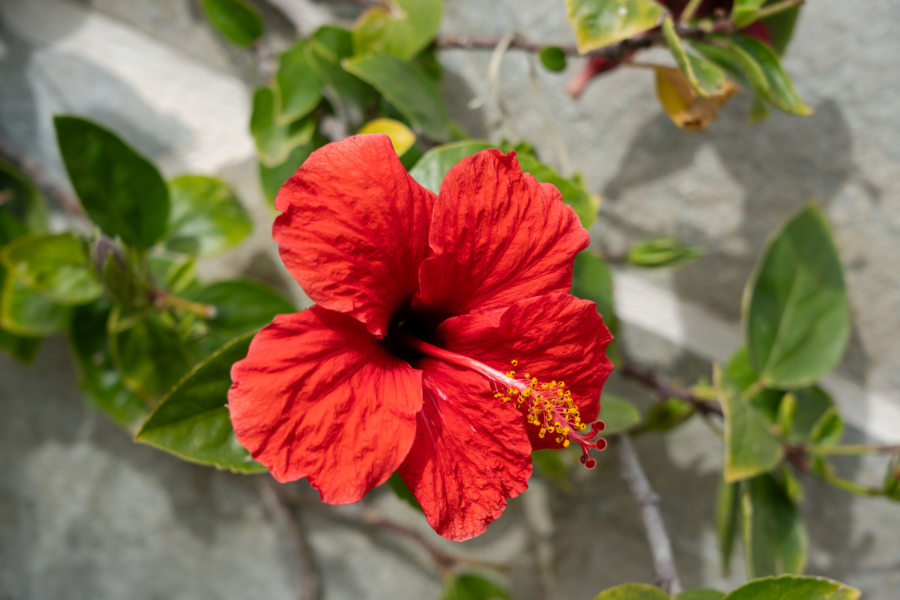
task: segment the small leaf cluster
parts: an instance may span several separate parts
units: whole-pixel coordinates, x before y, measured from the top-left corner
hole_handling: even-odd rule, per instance
[[[82,377],[82,386],[90,403],[131,432],[140,431],[139,438],[200,462],[239,471],[260,469],[234,439],[224,401],[230,364],[238,358],[234,349],[241,342],[246,351],[247,334],[268,323],[276,314],[295,310],[277,291],[245,279],[203,283],[196,279],[196,260],[226,252],[242,242],[252,228],[250,217],[232,188],[224,181],[191,173],[165,180],[155,165],[114,133],[92,121],[74,116],[57,116],[55,126],[60,153],[87,222],[80,230],[53,234],[48,230],[44,197],[24,173],[7,163],[0,163],[0,186],[5,201],[0,206],[0,329],[1,346],[23,362],[31,362],[43,337],[68,333]],[[216,371],[217,383],[225,389],[190,387],[221,362],[228,351],[225,371]],[[187,393],[195,391],[177,414],[162,409]]]
[[[714,119],[718,110],[738,89],[728,77],[751,92],[754,98],[751,116],[753,120],[765,117],[770,105],[794,115],[809,115],[812,111],[802,101],[780,63],[780,57],[789,43],[802,2],[780,2],[775,6],[763,0],[735,1],[728,14],[722,15],[698,2],[678,3],[668,0],[566,0],[567,16],[574,29],[580,53],[588,53],[658,33],[671,53],[675,66],[651,65],[656,75],[656,89],[659,100],[666,113],[678,127],[685,129],[703,129]],[[556,52],[548,51],[540,56],[547,69],[559,70],[565,66]],[[627,62],[633,52],[624,47],[618,61]]]

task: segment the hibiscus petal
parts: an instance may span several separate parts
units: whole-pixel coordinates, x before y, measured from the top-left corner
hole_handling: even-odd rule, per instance
[[[415,437],[415,416],[422,406],[422,374],[383,350],[379,341],[367,332],[362,324],[350,317],[315,306],[300,313],[281,315],[254,337],[247,356],[232,367],[233,384],[229,392],[229,408],[237,440],[281,482],[307,477],[325,502],[336,504],[358,501],[371,488],[384,482],[404,460]]]
[[[612,336],[597,312],[595,303],[566,294],[553,294],[519,301],[502,310],[485,313],[461,315],[444,321],[438,328],[438,334],[447,349],[482,362],[502,372],[509,371],[512,359],[517,361],[516,371],[521,374],[526,372],[542,381],[564,380],[585,424],[596,420],[600,407],[599,395],[613,365],[605,353]],[[528,431],[535,448],[560,447],[551,437],[538,438],[536,427],[529,427]]]
[[[429,237],[429,243],[434,255],[426,259],[420,271],[419,304],[447,314],[460,314],[501,308],[519,299],[570,290],[573,257],[589,244],[589,237],[572,209],[563,203],[560,192],[552,185],[539,183],[529,174],[523,174],[513,152],[506,155],[490,148],[464,160],[451,169],[444,180],[434,209]]]
[[[381,336],[387,333],[391,318],[397,308],[410,300],[416,292],[418,271],[427,249],[427,233],[435,195],[421,186],[407,173],[394,152],[390,139],[384,135],[360,135],[327,145],[313,153],[279,191],[274,207],[282,213],[276,220],[272,231],[285,265],[313,301],[325,308],[347,314],[363,322],[372,334]]]
[[[527,488],[527,481],[531,473],[531,448],[523,426],[522,417],[516,409],[493,398],[490,383],[480,375],[433,359],[422,361],[425,398],[422,410],[419,414],[415,442],[399,473],[422,507],[429,523],[438,533],[448,539],[460,541],[480,534],[504,511],[508,498],[516,496]]]

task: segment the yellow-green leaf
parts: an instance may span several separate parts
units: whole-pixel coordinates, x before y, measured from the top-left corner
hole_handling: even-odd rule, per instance
[[[416,136],[414,132],[402,122],[393,119],[385,118],[378,118],[366,123],[358,132],[360,134],[386,134],[391,140],[394,150],[398,156],[401,156],[415,144],[416,140]]]
[[[353,29],[354,54],[385,53],[404,60],[409,60],[429,44],[437,33],[443,12],[443,0],[385,0],[384,4],[371,7],[360,16]]]
[[[654,0],[565,0],[567,17],[575,32],[579,52],[584,53],[628,38],[656,27],[665,13],[663,6]]]

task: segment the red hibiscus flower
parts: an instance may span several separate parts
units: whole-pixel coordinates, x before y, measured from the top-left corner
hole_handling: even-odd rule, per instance
[[[556,189],[522,173],[514,155],[488,149],[460,162],[447,175],[438,196],[420,186],[404,169],[385,135],[355,136],[316,150],[278,192],[273,233],[285,265],[316,305],[299,313],[279,316],[255,336],[246,358],[233,366],[229,408],[237,439],[281,482],[305,477],[327,503],[355,502],[398,470],[435,530],[448,539],[463,540],[483,532],[503,511],[508,499],[524,491],[531,473],[531,449],[581,444],[585,464],[594,465],[588,450],[606,446],[596,435],[602,424],[580,433],[598,415],[600,390],[612,367],[604,352],[611,338],[593,303],[570,296],[573,256],[588,244],[588,235]]]

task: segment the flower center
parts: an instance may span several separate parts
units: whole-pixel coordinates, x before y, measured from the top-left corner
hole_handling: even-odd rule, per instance
[[[525,416],[527,423],[539,429],[538,437],[543,439],[548,435],[555,436],[553,441],[567,448],[573,441],[582,447],[581,463],[590,470],[596,466],[596,460],[589,455],[592,448],[601,451],[607,446],[606,439],[596,437],[606,426],[600,419],[589,426],[582,422],[579,410],[572,399],[571,392],[562,381],[542,381],[528,373],[518,378],[514,369],[503,373],[481,362],[466,356],[449,351],[409,335],[404,335],[402,339],[405,346],[419,353],[454,365],[472,370],[488,378],[495,387],[494,398],[505,403],[512,402]],[[511,360],[511,366],[516,367],[519,361]]]

